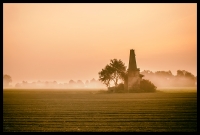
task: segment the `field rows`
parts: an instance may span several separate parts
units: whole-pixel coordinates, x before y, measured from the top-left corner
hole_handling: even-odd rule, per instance
[[[48,131],[53,132],[55,131],[60,132],[66,132],[70,131],[79,132],[92,131],[90,132],[100,131],[105,132],[110,131],[143,132],[174,132],[192,132],[197,131],[197,102],[196,93],[149,93],[111,94],[93,94],[90,92],[73,93],[61,91],[25,91],[4,91],[3,100],[3,131],[6,132],[10,131],[14,132],[23,131],[40,131],[44,132]]]

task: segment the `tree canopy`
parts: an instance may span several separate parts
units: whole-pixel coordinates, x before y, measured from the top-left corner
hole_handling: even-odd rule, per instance
[[[119,59],[120,60],[115,59],[111,59],[110,63],[105,66],[105,68],[104,68],[98,73],[99,75],[99,80],[109,88],[110,86],[110,82],[113,81],[115,86],[116,88],[118,84],[119,79],[120,80],[124,81],[124,77],[126,72],[126,67],[124,63]]]

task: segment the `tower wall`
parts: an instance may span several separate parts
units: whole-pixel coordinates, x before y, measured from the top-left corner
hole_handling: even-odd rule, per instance
[[[140,79],[141,81],[140,74],[140,69],[138,68],[137,67],[135,56],[135,53],[133,49],[131,49],[130,52],[129,64],[128,75],[127,84],[127,88],[128,90],[139,89],[140,87]]]
[[[140,78],[141,80],[140,76],[139,71],[133,71],[129,73],[128,76],[128,90],[133,89],[139,89],[140,87]]]

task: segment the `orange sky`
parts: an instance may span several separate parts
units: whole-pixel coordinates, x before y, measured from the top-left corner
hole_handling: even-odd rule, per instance
[[[58,4],[54,3],[50,4],[4,4],[3,5],[3,74],[9,74],[12,78],[14,86],[16,82],[28,81],[28,82],[40,80],[45,81],[69,82],[70,79],[76,81],[80,79],[84,82],[93,78],[98,79],[98,72],[114,58],[121,59],[128,67],[130,49],[135,49],[137,65],[140,70],[163,71],[171,70],[175,76],[177,69],[186,70],[197,76],[197,4],[142,4],[134,3],[120,4]]]

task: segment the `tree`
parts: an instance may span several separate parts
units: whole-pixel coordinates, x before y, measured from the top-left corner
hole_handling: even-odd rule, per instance
[[[71,88],[75,88],[76,82],[72,80],[70,80],[69,83],[69,87]]]
[[[173,77],[173,76],[170,70],[168,71],[157,71],[156,70],[155,75],[161,78],[165,79]]]
[[[185,76],[186,78],[194,80],[195,78],[195,76],[191,73],[187,71],[185,71]]]
[[[110,66],[112,67],[114,71],[112,80],[114,81],[115,87],[117,87],[118,83],[119,78],[120,79],[124,81],[125,77],[124,79],[126,72],[126,68],[125,64],[120,60],[114,59],[112,60],[111,61]]]
[[[177,77],[183,77],[184,75],[184,70],[177,70]]]
[[[77,83],[77,87],[80,88],[84,88],[84,83],[80,80],[78,80]]]
[[[110,85],[110,81],[113,81],[115,86],[115,89],[118,85],[118,81],[120,80],[124,81],[125,80],[126,72],[126,67],[124,63],[120,60],[114,59],[112,59],[109,64],[110,65],[106,65],[104,69],[102,69],[99,73],[99,81],[103,82],[109,89]]]
[[[175,81],[176,82],[175,85],[177,86],[181,86],[181,87],[185,86],[189,87],[190,86],[195,86],[196,80],[195,76],[191,73],[187,71],[183,70],[177,70],[177,73]]]
[[[110,85],[110,81],[112,80],[112,75],[114,71],[113,70],[111,66],[107,65],[106,66],[104,69],[101,69],[103,70],[98,73],[99,75],[99,81],[103,82],[103,84],[105,84],[109,89]]]
[[[174,77],[171,72],[170,70],[168,71],[156,71],[154,74],[154,78],[151,79],[147,78],[150,80],[158,86],[162,87],[165,86],[163,87],[172,86],[172,82]]]
[[[10,85],[8,84],[12,82],[12,79],[10,75],[5,74],[3,77],[3,85],[6,87]]]

